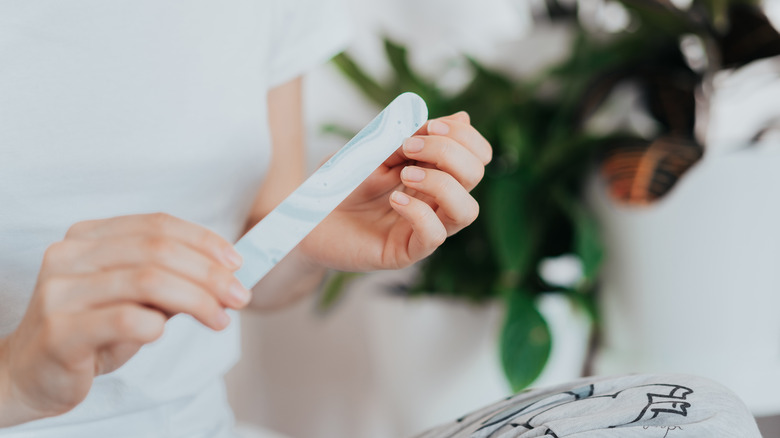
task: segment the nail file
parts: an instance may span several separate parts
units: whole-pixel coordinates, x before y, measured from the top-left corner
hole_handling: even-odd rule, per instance
[[[427,108],[423,99],[413,93],[404,93],[397,97],[375,118],[262,220],[246,233],[234,246],[244,260],[241,269],[236,272],[236,276],[245,288],[251,288],[259,281],[377,168],[396,151],[405,139],[413,135],[427,120]]]

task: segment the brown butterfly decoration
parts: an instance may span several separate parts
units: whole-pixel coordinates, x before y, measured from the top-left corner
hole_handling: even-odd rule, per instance
[[[668,193],[679,180],[703,155],[703,148],[688,138],[669,136],[663,136],[651,141],[638,140],[631,142],[624,142],[606,151],[601,166],[602,173],[607,181],[611,196],[621,202],[633,205],[646,205],[654,202]]]

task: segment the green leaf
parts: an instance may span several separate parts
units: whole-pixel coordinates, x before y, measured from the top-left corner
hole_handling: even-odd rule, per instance
[[[538,238],[538,214],[531,209],[531,200],[532,188],[528,180],[520,173],[501,175],[492,180],[491,190],[487,192],[484,215],[487,223],[488,236],[496,254],[502,270],[522,275],[529,271]]]
[[[582,284],[575,288],[568,288],[562,291],[575,305],[581,307],[586,313],[590,319],[594,324],[594,330],[600,321],[600,315],[599,308],[595,299],[596,293],[596,286],[593,282],[588,283]]]
[[[688,13],[675,6],[672,1],[666,0],[662,1],[654,0],[622,0],[623,5],[640,21],[641,26],[650,28],[657,35],[679,34],[697,29],[699,26],[694,14]],[[709,1],[723,1],[721,0],[706,0]]]
[[[386,55],[391,67],[395,73],[400,84],[406,85],[413,84],[418,85],[422,82],[416,74],[412,72],[411,68],[408,63],[407,49],[400,45],[396,44],[389,40],[385,40],[384,43]]]
[[[341,53],[333,58],[333,62],[339,70],[352,81],[361,92],[371,101],[382,107],[388,104],[396,95],[396,94],[382,86],[365,72],[354,60],[354,59],[345,53]]]
[[[533,142],[530,137],[529,130],[526,123],[521,119],[515,120],[509,117],[505,117],[497,120],[496,125],[498,144],[507,161],[506,165],[511,169],[520,166],[525,166],[532,165],[533,151]]]
[[[324,124],[321,129],[322,133],[327,134],[334,135],[348,139],[353,137],[358,133],[354,130],[337,124]]]
[[[593,214],[582,205],[577,205],[574,210],[575,248],[575,252],[580,258],[583,264],[584,276],[589,280],[593,281],[598,274],[600,268],[604,257],[604,250],[601,238],[599,226],[597,221]]]
[[[476,302],[482,302],[495,297],[496,290],[494,286],[499,275],[499,270],[489,244],[486,240],[482,218],[478,218],[473,224],[447,239],[443,245],[422,263],[420,273],[409,293],[413,294],[432,294],[460,298]]]
[[[318,311],[326,312],[332,309],[342,296],[347,286],[354,280],[363,275],[362,273],[344,272],[337,272],[330,276],[322,290],[317,306]]]
[[[583,266],[583,273],[588,283],[592,284],[599,272],[604,256],[604,249],[601,237],[600,228],[596,218],[579,197],[570,194],[560,188],[552,191],[552,198],[563,212],[568,216],[573,225],[574,233],[573,251],[581,259]]]
[[[472,122],[477,122],[477,119],[488,120],[493,120],[495,117],[505,115],[507,111],[514,103],[522,98],[518,89],[518,85],[513,83],[506,77],[482,67],[475,61],[471,59],[471,66],[474,70],[474,75],[470,83],[456,96],[452,98],[453,103],[461,109],[467,109],[473,118]]]
[[[507,310],[500,341],[501,358],[502,366],[511,386],[514,391],[520,391],[531,383],[540,375],[546,364],[551,350],[551,336],[548,325],[537,309],[532,299],[528,293],[522,290],[512,290],[505,293]]]

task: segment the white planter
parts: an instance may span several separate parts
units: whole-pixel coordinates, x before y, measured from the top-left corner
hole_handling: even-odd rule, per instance
[[[263,316],[245,315],[243,322],[244,357],[230,375],[229,384],[231,402],[240,421],[278,431],[292,437],[321,438],[401,438],[414,435],[431,426],[450,421],[467,412],[506,396],[509,391],[498,362],[496,332],[503,314],[497,306],[477,307],[435,299],[410,300],[386,294],[388,285],[406,280],[409,271],[376,273],[356,281],[349,289],[349,293],[329,315],[319,315],[314,312],[312,300],[303,302],[288,311]]]
[[[780,153],[766,150],[744,150],[704,158],[661,203],[645,208],[621,208],[608,200],[600,183],[594,183],[590,190],[603,230],[607,252],[601,295],[605,334],[603,345],[596,362],[596,371],[605,374],[648,371],[694,373],[718,380],[735,390],[756,414],[765,415],[780,412],[780,308]]]
[[[474,306],[463,302],[430,297],[406,298],[387,294],[388,286],[407,281],[411,270],[372,274],[355,282],[344,300],[328,315],[317,315],[312,310],[312,301],[304,302],[286,312],[265,316],[245,315],[243,322],[244,357],[229,377],[230,398],[239,420],[254,426],[264,426],[293,437],[326,438],[337,436],[344,438],[400,438],[413,436],[428,428],[450,421],[468,412],[501,399],[511,393],[499,363],[498,336],[504,312],[500,305]],[[548,296],[539,304],[553,331],[554,343],[550,364],[536,384],[550,384],[579,377],[584,356],[587,330],[585,317],[560,296]]]
[[[379,385],[379,393],[383,403],[383,413],[389,422],[390,437],[410,436],[432,426],[450,421],[470,411],[493,402],[511,393],[499,362],[498,339],[504,315],[503,305],[476,306],[459,300],[451,300],[438,297],[399,297],[380,292],[384,286],[393,281],[403,281],[404,273],[385,273],[373,277],[361,286],[374,293],[367,309],[367,328],[371,346],[372,365]],[[550,385],[580,377],[587,350],[590,321],[583,311],[561,295],[550,294],[540,297],[538,304],[550,327],[553,337],[553,347],[548,365],[532,386]]]
[[[397,273],[388,272],[374,275],[355,287],[352,293],[367,293],[372,295],[366,303],[365,329],[370,342],[371,365],[377,386],[377,396],[380,400],[381,414],[386,422],[382,430],[382,438],[412,436],[426,429],[452,420],[472,410],[506,396],[510,390],[501,370],[497,348],[497,333],[503,317],[502,309],[498,305],[478,306],[459,301],[430,297],[407,298],[386,293],[386,286],[392,282],[407,281],[408,272]]]

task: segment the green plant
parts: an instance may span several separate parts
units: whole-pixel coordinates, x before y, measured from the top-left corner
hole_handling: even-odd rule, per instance
[[[576,29],[569,58],[531,78],[516,80],[471,61],[473,80],[455,95],[442,92],[431,79],[418,75],[409,64],[405,48],[388,40],[384,46],[393,75],[384,82],[370,77],[348,53],[337,56],[335,64],[372,101],[382,107],[403,91],[415,91],[427,101],[431,118],[465,110],[471,115],[472,123],[494,146],[494,160],[488,167],[484,181],[472,192],[482,207],[480,217],[474,224],[452,237],[422,265],[421,274],[408,293],[458,297],[478,302],[496,299],[505,301],[506,315],[501,337],[501,360],[508,379],[515,391],[524,388],[540,374],[550,354],[551,333],[534,300],[543,293],[562,293],[581,304],[596,318],[595,295],[603,253],[598,224],[582,198],[583,180],[596,164],[601,162],[613,196],[631,205],[652,202],[670,190],[678,178],[700,158],[704,149],[694,135],[695,95],[714,72],[780,53],[780,37],[761,12],[751,1],[727,0],[697,1],[685,12],[664,0],[623,0],[633,25],[613,34],[591,30],[577,19],[577,10],[549,0],[550,20]],[[618,128],[596,134],[588,129],[588,122],[618,85],[626,83],[636,84],[644,98],[646,110],[658,122],[656,131],[644,135]],[[537,270],[542,259],[573,253],[582,261],[583,277],[578,283],[566,287],[547,283]],[[651,178],[636,190],[640,169],[652,150],[658,158],[651,163]],[[681,52],[681,39],[702,48],[703,57],[697,61]],[[344,278],[337,278],[324,299],[330,303],[341,288]]]

